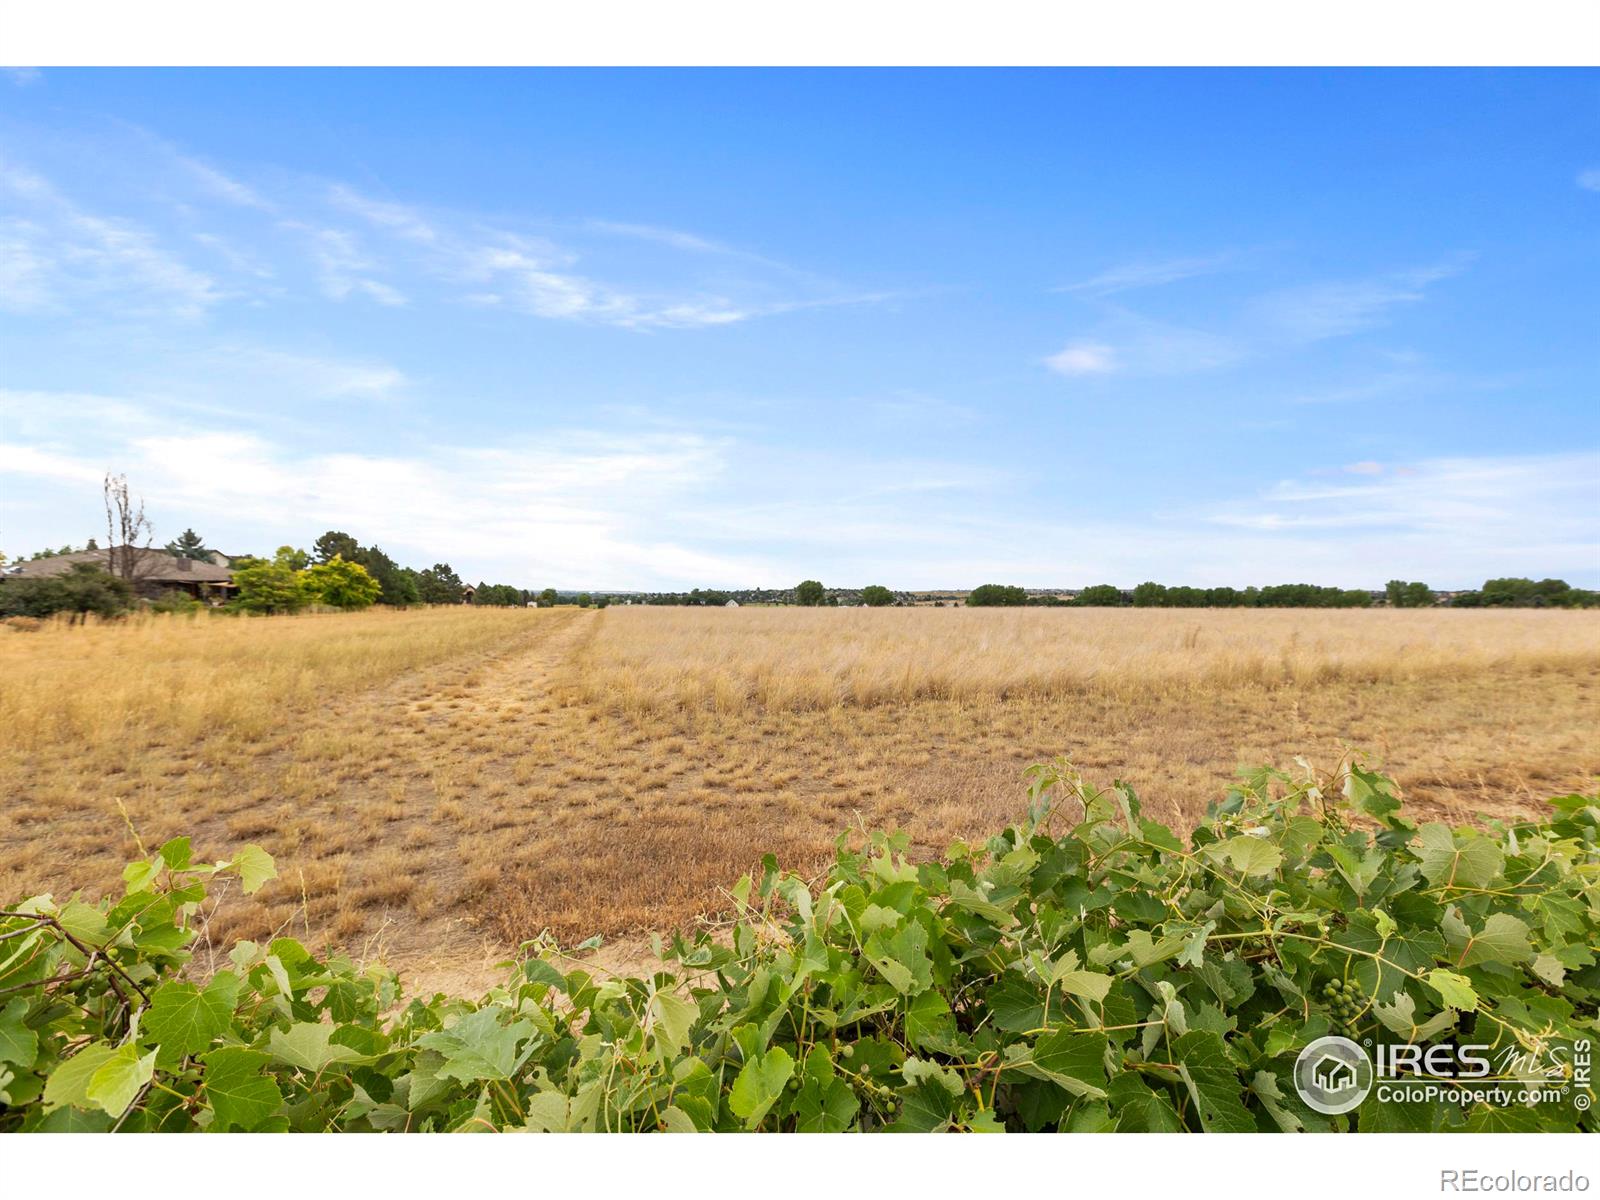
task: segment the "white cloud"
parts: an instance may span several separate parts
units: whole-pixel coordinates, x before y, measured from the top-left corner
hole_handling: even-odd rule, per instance
[[[123,398],[88,392],[12,389],[0,387],[0,424],[12,438],[30,438],[40,445],[63,446],[71,444],[74,435],[90,428],[102,435],[122,436],[150,428],[149,406]]]
[[[0,224],[0,309],[15,312],[31,312],[48,307],[51,302],[52,291],[50,281],[53,265],[45,252],[46,238],[41,228],[30,222],[10,221]]]
[[[405,388],[410,382],[403,372],[389,364],[292,353],[247,346],[223,346],[199,356],[218,377],[243,371],[254,375],[271,377],[299,395],[328,399],[384,399]]]
[[[407,304],[407,297],[394,286],[370,276],[379,266],[362,248],[356,236],[348,231],[334,228],[309,228],[296,221],[284,222],[285,228],[305,233],[311,240],[313,261],[317,268],[322,293],[329,299],[344,300],[357,295],[366,297],[386,307],[398,307]]]
[[[1058,373],[1069,376],[1096,375],[1109,374],[1117,370],[1116,351],[1106,343],[1088,340],[1076,340],[1045,360],[1047,366]]]
[[[195,159],[174,152],[174,156],[182,168],[194,178],[207,193],[237,206],[271,211],[273,207],[251,188],[219,170]]]
[[[66,487],[75,504],[75,525],[91,519],[105,462],[114,462],[145,496],[151,513],[160,525],[207,527],[214,541],[260,549],[290,541],[304,543],[326,528],[344,528],[419,566],[446,558],[466,573],[495,580],[620,587],[637,580],[692,584],[741,577],[749,560],[682,543],[675,524],[661,515],[670,504],[706,487],[724,473],[726,445],[719,441],[681,432],[623,437],[569,430],[492,446],[440,446],[419,454],[314,452],[249,431],[193,428],[149,410],[134,427],[122,429],[95,452],[85,450],[83,434],[70,439],[76,449],[52,448],[44,442],[0,444],[0,474]],[[28,399],[48,422],[47,396],[12,394],[11,400]],[[72,423],[58,403],[53,408],[58,435]]]
[[[620,290],[570,271],[558,269],[562,262],[552,260],[543,246],[504,234],[499,243],[475,247],[466,252],[457,268],[462,277],[480,288],[472,297],[479,303],[503,305],[542,318],[602,323],[631,328],[689,328],[727,324],[747,319],[753,313],[717,296],[677,299],[642,295]]]
[[[1342,404],[1389,397],[1405,392],[1428,390],[1440,386],[1440,376],[1420,371],[1405,370],[1385,372],[1365,381],[1323,388],[1319,390],[1295,393],[1290,397],[1289,402],[1298,405]]]
[[[344,182],[259,171],[256,178],[277,184],[246,183],[221,165],[192,156],[146,130],[131,129],[133,164],[122,161],[114,144],[98,150],[136,186],[118,190],[132,203],[165,205],[167,235],[208,253],[199,260],[222,277],[197,269],[162,241],[148,213],[138,221],[81,210],[39,174],[0,159],[0,310],[73,312],[78,315],[201,315],[225,299],[243,299],[259,306],[291,296],[307,282],[300,257],[284,252],[282,233],[300,241],[309,260],[311,285],[326,298],[398,307],[415,302],[471,302],[542,319],[644,330],[703,329],[817,308],[882,302],[888,294],[852,290],[700,235],[641,222],[592,220],[563,224],[531,214],[501,215],[492,224],[471,213],[429,209],[367,194]],[[685,253],[662,256],[654,246]],[[251,223],[252,212],[274,219]]]
[[[1044,586],[1159,579],[1203,585],[1301,581],[1358,586],[1401,576],[1453,587],[1503,573],[1562,575],[1579,584],[1600,582],[1600,454],[1425,459],[1406,468],[1313,469],[1242,499],[1115,521],[1067,511],[1009,513],[990,499],[1018,492],[1019,479],[962,463],[832,455],[826,461],[782,446],[673,430],[627,435],[568,430],[496,444],[462,444],[356,453],[241,429],[198,427],[132,402],[0,392],[9,443],[0,449],[0,473],[35,481],[25,492],[42,503],[13,516],[8,536],[34,545],[82,539],[98,518],[98,482],[105,465],[125,471],[147,497],[161,537],[187,524],[238,550],[305,542],[326,528],[343,528],[419,566],[444,558],[470,577],[532,585],[634,588],[782,584],[810,575],[844,583],[887,579],[901,586],[957,586],[992,579]]]
[[[1422,302],[1430,285],[1460,274],[1466,268],[1466,258],[1456,258],[1429,266],[1399,271],[1364,279],[1314,284],[1283,290],[1261,298],[1254,306],[1254,314],[1267,330],[1299,343],[1313,342],[1352,334],[1378,325],[1394,307]]]
[[[1045,361],[1051,369],[1068,376],[1101,375],[1113,373],[1142,376],[1178,375],[1215,369],[1235,363],[1245,351],[1231,339],[1221,335],[1151,319],[1123,309],[1113,309],[1110,316],[1096,327],[1093,336],[1079,338]]]
[[[693,234],[673,229],[643,224],[595,219],[585,222],[584,228],[598,233],[650,241],[688,252],[722,254],[735,253],[721,243]]]
[[[1592,168],[1581,171],[1576,180],[1578,186],[1586,190],[1600,192],[1600,168]]]
[[[214,233],[201,231],[191,235],[195,242],[207,248],[232,270],[242,274],[248,274],[260,279],[274,278],[274,269],[235,245],[231,240]]]
[[[1373,476],[1382,474],[1384,470],[1384,465],[1371,459],[1348,464],[1341,468],[1343,472],[1348,474]]]
[[[43,77],[39,68],[15,66],[0,68],[15,86],[26,87],[39,83]]]
[[[32,446],[0,442],[0,474],[11,474],[75,484],[99,483],[103,478],[103,473],[93,466],[74,456]]]
[[[8,193],[14,205],[24,211],[0,223],[0,279],[12,285],[0,293],[0,305],[15,311],[40,311],[75,306],[93,297],[116,297],[119,309],[138,315],[161,314],[185,319],[200,316],[222,297],[214,279],[167,250],[156,235],[132,222],[99,216],[79,208],[42,176],[18,165],[0,161],[0,193]]]
[[[431,225],[415,210],[405,205],[373,199],[362,195],[344,184],[334,184],[328,193],[335,206],[363,218],[371,224],[405,239],[430,245],[438,240],[438,235]]]
[[[1060,291],[1081,293],[1094,296],[1109,295],[1143,288],[1161,286],[1186,279],[1215,273],[1232,265],[1237,255],[1230,251],[1212,255],[1163,259],[1141,259],[1115,265],[1088,279],[1056,289]]]
[[[1198,328],[1157,320],[1120,305],[1100,302],[1106,315],[1084,336],[1045,362],[1058,372],[1068,375],[1119,373],[1134,376],[1190,374],[1230,366],[1254,358],[1289,351],[1324,340],[1358,333],[1382,325],[1394,308],[1421,302],[1432,285],[1462,272],[1470,260],[1459,256],[1428,266],[1397,271],[1358,280],[1314,283],[1268,293],[1213,322],[1216,328]],[[1392,371],[1379,380],[1356,387],[1294,397],[1294,403],[1316,403],[1367,398],[1427,380],[1420,371]],[[1138,278],[1181,277],[1179,272],[1196,259],[1109,272],[1099,295],[1134,285]]]
[[[1356,463],[1344,469],[1362,481],[1313,483],[1302,480],[1282,481],[1249,505],[1234,505],[1212,514],[1212,523],[1261,530],[1347,530],[1398,531],[1446,539],[1460,547],[1477,546],[1482,558],[1511,554],[1525,561],[1518,545],[1563,541],[1572,547],[1595,541],[1600,514],[1600,453],[1574,452],[1538,455],[1435,458],[1386,472],[1379,463]]]

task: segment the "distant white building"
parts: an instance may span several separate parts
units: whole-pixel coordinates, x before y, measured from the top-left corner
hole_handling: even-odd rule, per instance
[[[736,608],[740,606],[738,600],[730,599],[725,603],[724,607]]]

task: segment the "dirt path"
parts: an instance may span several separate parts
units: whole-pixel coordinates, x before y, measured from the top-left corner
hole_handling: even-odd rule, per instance
[[[259,775],[276,782],[257,803],[234,810],[217,828],[202,825],[197,833],[231,840],[256,839],[279,858],[294,896],[277,884],[273,902],[229,914],[240,936],[284,925],[314,939],[320,934],[392,958],[464,961],[495,956],[461,902],[494,869],[474,847],[475,835],[506,826],[505,810],[520,803],[513,789],[516,758],[547,737],[554,705],[548,689],[557,667],[592,630],[595,613],[566,611],[549,614],[527,637],[471,661],[419,672],[329,707],[292,742],[256,764]]]

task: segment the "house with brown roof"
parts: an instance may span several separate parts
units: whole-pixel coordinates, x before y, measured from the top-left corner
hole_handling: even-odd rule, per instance
[[[127,577],[124,567],[131,563],[131,583],[138,597],[155,600],[175,592],[213,603],[221,603],[237,593],[231,567],[180,556],[155,548],[117,547],[110,550],[87,550],[24,561],[5,567],[4,577],[39,578],[66,574],[78,563],[92,564],[120,577]]]

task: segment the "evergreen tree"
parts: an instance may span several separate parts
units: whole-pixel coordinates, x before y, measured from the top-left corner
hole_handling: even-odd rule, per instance
[[[419,572],[417,582],[419,598],[422,603],[433,604],[458,604],[462,602],[464,584],[448,563],[436,563],[432,568]]]
[[[211,561],[211,551],[205,546],[202,538],[191,529],[186,528],[178,538],[167,544],[165,548],[168,553],[178,557],[207,562]]]
[[[330,530],[319,537],[313,544],[313,558],[318,563],[326,563],[339,556],[350,562],[361,562],[362,549],[352,536],[343,532]]]

